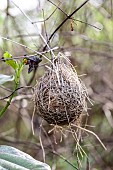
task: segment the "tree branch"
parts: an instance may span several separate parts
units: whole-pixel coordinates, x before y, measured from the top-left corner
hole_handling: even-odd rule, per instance
[[[62,26],[65,22],[69,19],[77,12],[90,0],[87,0],[83,3],[69,15],[64,19],[61,23],[54,31],[49,38],[47,42],[47,45],[49,43],[51,39],[54,35]],[[44,52],[47,46],[46,44],[43,49]]]

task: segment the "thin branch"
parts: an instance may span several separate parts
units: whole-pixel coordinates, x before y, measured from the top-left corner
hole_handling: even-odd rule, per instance
[[[40,22],[44,22],[48,20],[49,20],[50,17],[56,12],[57,8],[55,8],[55,10],[49,15],[50,16],[46,18],[46,19],[38,21],[33,21],[32,24],[34,24]]]
[[[83,21],[76,19],[75,19],[71,17],[70,20],[71,18],[74,22],[75,21],[86,24],[95,28],[101,30],[101,29],[93,25]],[[65,15],[66,15],[67,18],[68,16],[68,14],[61,9],[61,8],[51,1],[50,0],[46,0],[48,1],[55,6]]]
[[[13,91],[9,89],[2,85],[0,85],[0,89],[1,88],[7,91],[12,92],[13,92]]]
[[[45,18],[44,20],[45,17],[44,10],[42,10],[43,12],[44,25],[44,28],[47,41],[48,41],[48,37],[46,27]]]
[[[78,22],[80,22],[93,27],[101,31],[102,29],[96,26],[91,24],[84,21],[83,21],[76,19],[72,19]]]
[[[28,22],[29,20],[31,24],[35,26],[33,27],[37,29],[35,30],[38,30],[38,32],[41,38],[51,52],[51,54],[55,57],[54,53],[53,52],[48,44],[48,42],[46,42],[45,38],[43,36],[38,29],[38,28],[37,23],[33,23],[29,16],[16,4],[11,0],[10,0],[22,13],[28,20]],[[43,55],[39,56],[42,57],[42,56]],[[31,49],[30,47],[29,49]],[[35,50],[34,49],[34,51],[35,51]],[[49,60],[49,59],[48,58],[48,60]]]
[[[95,136],[102,146],[106,151],[107,149],[98,136],[93,132],[87,129],[81,127],[74,124],[71,124],[71,125],[76,127],[91,134]]]
[[[2,39],[7,40],[13,43],[26,48],[34,52],[38,55],[39,55],[43,57],[51,63],[51,60],[41,53],[35,50],[34,50],[31,48],[25,45],[19,43],[15,41],[5,37],[1,36],[0,37]],[[51,49],[50,50],[51,52]]]
[[[11,0],[10,0],[14,5],[15,6],[19,9],[26,18],[32,23],[32,21],[24,11],[15,3]]]
[[[23,88],[34,88],[30,86],[23,86],[25,87],[20,87],[15,89],[11,94],[5,97],[0,98],[0,100],[2,100],[6,99],[10,97],[17,91]]]
[[[40,125],[39,134],[39,139],[42,150],[43,156],[44,163],[45,161],[45,154],[46,156],[45,151],[43,144],[41,136],[41,128],[42,124]]]
[[[58,9],[67,16],[68,16],[62,9],[53,2],[49,0],[46,0],[49,2],[55,6],[56,6],[57,10]]]
[[[9,58],[7,58],[3,59],[5,58],[0,58],[0,61],[3,61],[17,59],[24,59],[27,55],[28,58],[33,56],[37,56],[37,54],[30,54],[32,55],[27,54],[29,55],[25,54],[24,56],[20,56]],[[49,50],[45,51],[40,52],[40,54],[50,53],[49,52],[51,51]],[[52,48],[52,50],[57,50],[58,48],[59,47],[56,47]],[[38,65],[41,66],[46,64],[41,64],[43,65]]]
[[[83,3],[69,15],[64,19],[61,23],[54,31],[49,38],[47,44],[50,42],[51,39],[58,30],[62,27],[65,22],[69,19],[77,12],[90,0],[87,0]],[[43,48],[43,51],[45,51],[45,50],[47,46],[47,45]]]
[[[55,151],[52,151],[52,153],[53,153],[62,159],[74,168],[74,169],[79,170],[76,166],[69,162],[66,158],[59,154]]]
[[[0,112],[0,117],[2,117],[5,111],[6,111],[10,104],[14,96],[15,92],[10,96],[10,97],[5,106]],[[14,90],[14,92],[16,88],[17,90],[18,85],[16,82]]]

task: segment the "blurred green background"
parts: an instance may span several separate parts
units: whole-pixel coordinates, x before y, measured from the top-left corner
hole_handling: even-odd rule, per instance
[[[74,166],[79,167],[80,170],[113,170],[113,98],[113,13],[113,7],[112,0],[91,0],[86,4],[76,13],[72,16],[74,20],[68,19],[64,24],[54,35],[49,44],[50,44],[51,48],[58,47],[53,51],[57,55],[59,51],[63,53],[69,58],[84,82],[88,90],[89,96],[93,104],[92,106],[88,101],[88,115],[83,122],[88,122],[86,128],[96,133],[107,148],[106,152],[97,139],[92,135],[90,133],[82,132],[80,144],[86,152],[87,156],[83,154],[83,158],[76,148],[76,142],[71,133],[66,133],[66,138],[64,135],[61,143],[60,141],[60,136],[59,132],[53,133],[47,133],[52,127],[46,123],[48,122],[43,121],[43,128],[41,123],[42,119],[36,114],[34,118],[34,127],[35,135],[33,135],[31,127],[31,119],[34,107],[32,90],[28,88],[18,90],[10,106],[0,120],[0,145],[4,144],[14,146],[29,154],[39,161],[44,161],[44,153],[45,155],[45,162],[49,164],[53,170],[71,170],[75,169]],[[43,0],[15,1],[5,0],[0,2],[0,36],[13,40],[13,42],[0,38],[0,56],[3,57],[4,52],[7,51],[15,57],[34,54],[34,52],[26,47],[27,46],[41,53],[45,44],[40,35],[41,34],[45,39],[47,41],[51,34],[69,14],[70,14],[80,5],[85,1],[81,0],[66,0],[61,1],[57,0]],[[39,67],[32,82],[29,83],[32,77],[33,73],[27,74],[28,68],[26,65],[21,76],[20,86],[27,86],[28,84],[33,87],[39,79],[44,74],[45,68],[43,67]],[[8,89],[13,90],[14,85],[13,81],[0,86],[0,98],[7,96],[11,93]],[[0,61],[0,74],[12,75],[14,73],[12,69],[7,66],[5,62]],[[7,99],[0,100],[0,110],[5,106]],[[42,64],[47,61],[43,58]],[[51,56],[48,52],[46,56]],[[55,137],[57,141],[57,145],[55,142]]]

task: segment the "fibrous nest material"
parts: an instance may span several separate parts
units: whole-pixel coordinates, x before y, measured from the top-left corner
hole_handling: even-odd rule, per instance
[[[83,82],[78,77],[77,73],[75,69],[72,65],[69,60],[64,57],[61,56],[56,58],[40,80],[36,85],[34,89],[35,96],[34,98],[36,109],[37,114],[38,114],[45,120],[50,124],[59,125],[68,125],[70,122],[77,121],[82,113],[87,110],[86,100],[87,96],[87,93],[86,88]]]

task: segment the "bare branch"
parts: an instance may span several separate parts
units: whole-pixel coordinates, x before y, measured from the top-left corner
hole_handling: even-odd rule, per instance
[[[61,23],[54,31],[49,38],[47,44],[50,42],[51,39],[54,35],[62,26],[65,22],[69,19],[77,12],[90,0],[87,0],[83,3],[69,15],[64,19]],[[43,51],[45,51],[45,50],[47,46],[47,45],[43,48]]]

